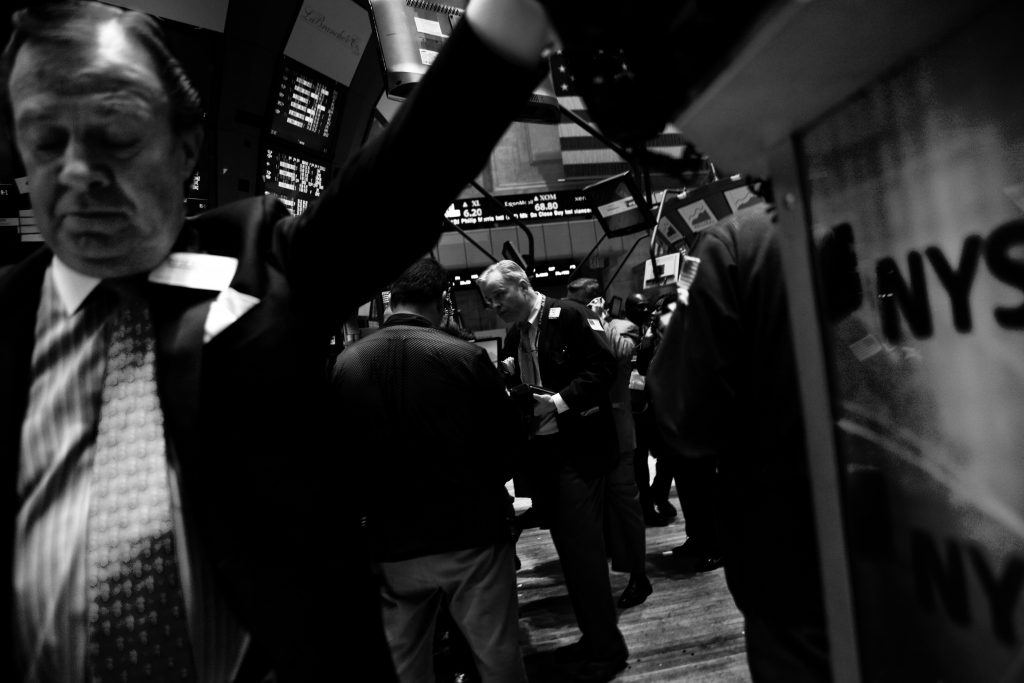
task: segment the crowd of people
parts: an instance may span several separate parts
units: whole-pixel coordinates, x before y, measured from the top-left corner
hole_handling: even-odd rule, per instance
[[[769,210],[747,210],[709,230],[693,252],[702,262],[686,301],[658,315],[658,346],[644,371],[644,302],[637,300],[634,320],[605,320],[591,282],[561,300],[536,291],[522,267],[511,260],[494,263],[478,279],[481,295],[509,327],[497,368],[482,349],[440,330],[445,274],[434,261],[416,261],[437,242],[443,210],[476,173],[542,75],[552,29],[543,6],[530,0],[473,0],[424,79],[388,127],[352,158],[308,211],[293,217],[272,197],[252,198],[185,219],[183,193],[204,136],[199,98],[150,16],[95,2],[43,2],[18,12],[0,66],[4,115],[25,170],[44,247],[0,273],[0,439],[8,459],[8,531],[0,576],[6,618],[0,636],[6,681],[191,681],[432,680],[438,613],[463,635],[483,681],[525,681],[516,610],[514,542],[520,529],[505,484],[530,497],[538,524],[550,529],[581,638],[558,656],[559,675],[570,681],[608,681],[629,664],[616,610],[642,603],[654,589],[645,570],[644,526],[668,514],[667,493],[648,488],[644,444],[675,479],[693,547],[678,549],[698,570],[724,565],[728,584],[745,619],[748,660],[755,681],[827,681],[830,677],[799,406],[775,227]],[[381,330],[341,353],[329,379],[323,375],[323,348],[346,314],[388,286],[393,313]],[[390,205],[388,253],[380,253],[377,207]],[[631,580],[616,602],[606,558]],[[682,489],[699,478],[707,499],[699,503]],[[391,187],[408,178],[402,203],[391,202]],[[459,145],[434,133],[457,123]],[[459,105],[467,83],[474,84],[474,107]],[[635,409],[637,390],[651,402]]]

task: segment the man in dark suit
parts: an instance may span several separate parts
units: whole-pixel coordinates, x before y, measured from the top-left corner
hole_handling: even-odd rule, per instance
[[[693,253],[701,261],[689,291],[681,290],[680,302],[670,320],[647,379],[657,420],[667,444],[680,456],[717,463],[716,501],[720,515],[726,580],[737,606],[744,615],[747,656],[754,682],[794,681],[825,682],[831,678],[808,463],[785,284],[774,212],[764,204],[737,212],[704,231]]]
[[[636,345],[639,341],[639,328],[629,320],[606,317],[600,283],[594,278],[580,278],[569,283],[566,297],[586,306],[593,317],[601,321],[617,363],[617,368],[610,395],[619,453],[618,462],[606,478],[606,503],[605,536],[613,571],[630,573],[629,582],[617,602],[618,607],[627,608],[643,603],[654,590],[646,572],[646,549],[645,526],[633,461],[636,441],[629,385]]]
[[[502,361],[511,371],[514,395],[518,397],[531,424],[526,469],[530,479],[534,507],[548,526],[561,563],[569,595],[583,638],[565,654],[570,680],[587,681],[608,680],[626,665],[628,651],[619,629],[612,597],[603,534],[605,477],[619,459],[609,396],[617,365],[599,321],[589,317],[587,309],[575,302],[548,298],[533,289],[524,270],[513,261],[503,260],[486,268],[477,281],[485,300],[505,323],[511,323],[501,354]]]
[[[14,16],[14,34],[0,62],[3,104],[30,183],[33,208],[46,248],[0,274],[0,446],[7,463],[5,505],[9,515],[0,572],[5,619],[0,636],[5,680],[120,680],[151,668],[179,680],[260,680],[273,668],[279,680],[316,680],[354,670],[370,681],[394,678],[379,622],[365,596],[374,595],[345,504],[345,477],[324,425],[349,430],[325,410],[324,348],[345,315],[374,294],[435,242],[441,212],[478,170],[540,76],[540,53],[547,40],[546,17],[529,2],[475,0],[430,71],[390,126],[349,162],[318,202],[293,217],[273,198],[254,198],[184,220],[183,191],[202,139],[198,98],[150,17],[93,2],[40,3]],[[386,242],[377,235],[383,205],[389,206]],[[472,83],[479,106],[465,108],[466,85]],[[120,532],[136,534],[128,543],[103,545]],[[402,181],[403,202],[389,202],[391,187]],[[455,126],[457,139],[436,133]],[[153,515],[135,520],[136,508]]]
[[[380,600],[387,637],[400,680],[412,683],[433,679],[432,637],[438,610],[447,610],[468,643],[484,681],[523,683],[526,679],[518,643],[518,616],[510,501],[505,485],[525,441],[517,411],[485,349],[439,330],[448,275],[434,259],[424,259],[414,264],[391,285],[391,313],[378,332],[342,352],[335,366],[333,386],[341,405],[360,426],[351,443],[360,455],[353,466],[359,486],[355,494],[371,548],[382,575]]]

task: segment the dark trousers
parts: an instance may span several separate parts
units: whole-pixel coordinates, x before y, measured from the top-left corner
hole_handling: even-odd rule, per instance
[[[687,458],[675,455],[667,450],[654,423],[652,410],[648,408],[645,412],[634,416],[637,429],[637,447],[635,461],[643,461],[642,473],[639,464],[635,464],[642,508],[667,499],[670,491],[671,481],[675,479],[680,506],[685,523],[687,537],[713,554],[721,552],[721,526],[716,512],[719,483],[715,460],[707,458]],[[653,483],[645,494],[640,478],[647,478],[646,458],[648,450],[658,461],[658,470]]]
[[[564,448],[571,448],[571,443],[560,434],[536,437],[530,441],[531,482],[533,486],[533,505],[550,526],[550,533],[559,558],[571,604],[586,646],[593,657],[601,657],[623,648],[623,638],[617,627],[617,613],[613,602],[603,534],[603,519],[605,507],[605,477],[586,479],[564,464]]]
[[[648,455],[657,456],[651,441],[658,436],[653,432],[654,427],[651,409],[647,410],[641,413],[634,413],[636,444],[633,461],[634,467],[634,478],[638,488],[638,495],[641,509],[649,511],[653,510],[653,504],[656,499],[651,491],[650,473],[648,467]],[[659,465],[659,473],[663,466]]]
[[[721,553],[721,521],[717,513],[720,484],[716,461],[712,458],[688,458],[676,456],[672,460],[680,506],[684,518],[687,537],[705,549],[708,553],[717,555]]]
[[[614,572],[646,573],[646,528],[639,500],[637,483],[635,478],[632,452],[621,453],[617,466],[606,476],[606,496],[605,537]]]

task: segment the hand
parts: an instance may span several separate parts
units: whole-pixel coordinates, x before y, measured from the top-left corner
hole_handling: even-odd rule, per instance
[[[536,417],[543,417],[557,411],[557,407],[553,399],[553,395],[533,393],[534,402],[533,415]]]

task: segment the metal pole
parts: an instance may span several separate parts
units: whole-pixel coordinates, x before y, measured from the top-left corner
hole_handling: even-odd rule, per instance
[[[534,238],[530,229],[524,223],[514,216],[510,215],[511,220],[526,234],[528,243],[528,251],[526,255],[528,262],[526,265],[532,269],[534,265]],[[475,181],[471,181],[470,185],[478,191],[501,211],[506,213],[506,207],[500,203],[497,199]]]

